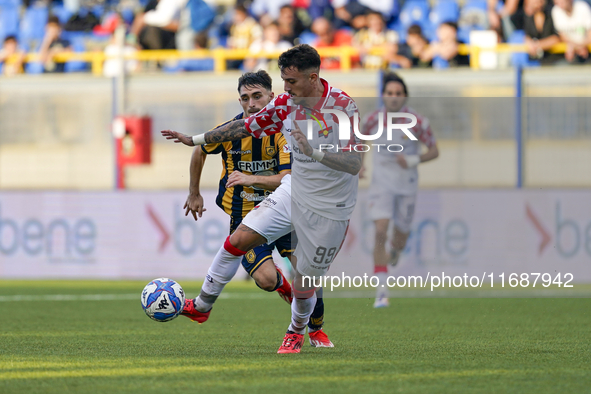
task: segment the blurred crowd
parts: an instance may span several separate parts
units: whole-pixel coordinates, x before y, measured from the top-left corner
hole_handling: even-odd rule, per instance
[[[591,6],[584,0],[491,0],[239,0],[234,2],[207,0],[59,0],[0,0],[0,67],[3,74],[87,71],[90,64],[81,61],[55,62],[53,56],[68,51],[84,52],[101,50],[110,55],[141,50],[176,49],[182,50],[222,48],[246,50],[246,59],[228,60],[227,68],[246,71],[277,68],[276,62],[259,54],[270,52],[281,52],[299,43],[307,43],[317,48],[351,46],[359,53],[352,58],[352,66],[375,69],[424,67],[443,68],[469,65],[469,56],[459,48],[462,43],[470,43],[475,31],[494,32],[497,42],[525,44],[528,54],[512,57],[513,64],[525,65],[585,63],[589,61],[589,46],[591,42]],[[171,72],[213,70],[213,59],[185,59],[174,63],[164,62],[155,64],[156,68]],[[323,58],[323,67],[327,69],[341,68],[340,57]],[[107,60],[104,66],[105,75],[114,75],[118,69],[117,64]],[[561,42],[566,44],[566,52],[559,54],[551,53],[550,48]],[[128,71],[139,70],[141,62],[129,61],[124,65]],[[39,61],[26,62],[25,53],[39,53]],[[119,29],[122,33],[120,41],[116,42],[114,32]]]

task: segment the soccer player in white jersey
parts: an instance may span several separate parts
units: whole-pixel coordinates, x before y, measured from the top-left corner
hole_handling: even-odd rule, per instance
[[[315,290],[310,281],[303,281],[304,276],[317,277],[325,274],[344,241],[350,217],[355,206],[359,171],[361,167],[361,157],[354,149],[357,142],[353,135],[353,118],[357,108],[354,101],[344,92],[329,85],[327,81],[319,77],[320,57],[315,49],[303,43],[281,54],[278,62],[286,93],[279,95],[258,113],[247,118],[228,123],[206,133],[190,137],[184,134],[168,130],[162,131],[163,136],[189,146],[207,143],[235,140],[251,135],[257,138],[281,132],[285,135],[292,148],[293,159],[292,174],[283,177],[281,185],[246,216],[236,231],[228,238],[212,262],[199,296],[185,305],[202,322],[208,319],[213,304],[225,286],[233,277],[245,252],[265,242],[270,243],[294,229],[298,238],[298,244],[294,253],[294,268],[292,318],[278,353],[299,353],[304,340],[305,329],[316,302]],[[337,114],[324,112],[337,110],[345,114],[349,125],[350,134],[342,139]]]
[[[376,140],[377,143],[398,144],[404,148],[396,155],[384,149],[373,152],[373,170],[369,195],[369,215],[375,225],[374,268],[375,275],[380,279],[374,307],[385,307],[389,305],[387,284],[388,262],[395,267],[406,244],[410,231],[415,207],[418,185],[418,164],[438,158],[439,152],[428,119],[420,115],[406,104],[408,96],[407,88],[403,80],[393,72],[384,75],[382,86],[382,97],[384,106],[370,114],[364,121],[362,133],[368,135],[375,134],[379,124],[379,114],[384,113],[383,121],[386,122],[385,112],[397,112],[413,114],[416,118],[418,123],[408,130],[416,137],[417,141],[411,140],[403,133],[392,133],[395,140],[387,141]],[[386,252],[387,233],[391,219],[394,223],[394,233],[390,245],[390,257]],[[427,151],[421,155],[420,142],[427,146]],[[393,123],[404,123],[408,120],[401,120]]]

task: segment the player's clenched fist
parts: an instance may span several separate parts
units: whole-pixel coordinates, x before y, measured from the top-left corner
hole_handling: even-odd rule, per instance
[[[239,171],[233,171],[229,176],[226,185],[227,189],[228,188],[239,185],[244,186],[253,186],[254,182],[253,181],[254,177],[252,176],[247,175]]]
[[[169,130],[164,130],[160,133],[168,140],[174,140],[175,143],[182,143],[188,146],[194,146],[193,142],[192,137],[186,135],[175,131]]]

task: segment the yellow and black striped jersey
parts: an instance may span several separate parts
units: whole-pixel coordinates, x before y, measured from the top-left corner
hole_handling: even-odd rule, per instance
[[[252,187],[238,186],[226,188],[226,184],[229,176],[233,171],[239,171],[249,175],[272,175],[291,170],[291,151],[283,135],[279,133],[259,139],[250,136],[238,141],[205,144],[201,146],[204,153],[209,154],[222,154],[223,168],[220,179],[218,195],[216,199],[217,205],[233,218],[239,221],[272,191]],[[218,126],[243,118],[243,113]]]

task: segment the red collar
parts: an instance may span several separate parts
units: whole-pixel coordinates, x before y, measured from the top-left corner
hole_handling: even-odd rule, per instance
[[[330,89],[330,86],[327,81],[321,78],[320,80],[323,85],[324,89],[323,95],[322,96],[323,100],[319,100],[318,102],[314,107],[314,109],[319,110],[321,110],[322,106],[323,106]]]

